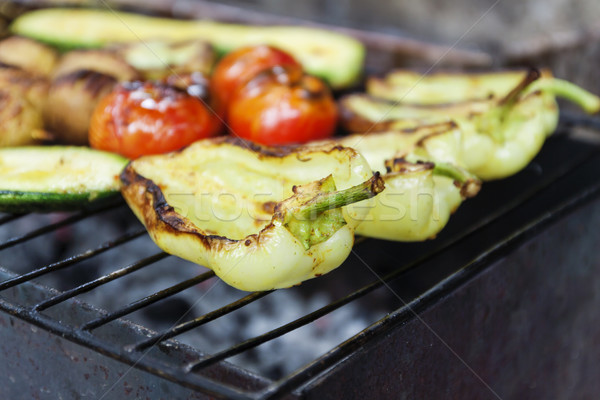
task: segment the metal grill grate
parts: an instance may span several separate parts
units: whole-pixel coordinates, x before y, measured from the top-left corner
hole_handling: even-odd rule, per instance
[[[559,135],[550,139],[542,154],[526,172],[505,181],[486,185],[480,197],[466,203],[444,233],[437,240],[424,244],[415,244],[412,255],[408,245],[361,240],[351,263],[372,263],[374,251],[408,255],[406,260],[375,269],[381,278],[374,276],[370,283],[344,294],[325,306],[283,325],[219,351],[182,360],[175,357],[170,358],[166,349],[177,344],[169,340],[231,313],[272,293],[258,292],[248,294],[222,307],[164,330],[124,344],[111,341],[96,332],[105,325],[149,306],[214,277],[210,271],[171,286],[78,325],[63,321],[47,311],[83,293],[93,290],[103,291],[103,285],[133,273],[169,256],[159,252],[71,289],[53,295],[32,305],[20,304],[4,294],[11,289],[30,284],[32,280],[68,268],[77,268],[82,262],[119,247],[145,235],[145,230],[138,228],[81,253],[10,278],[0,283],[0,309],[29,323],[105,355],[183,386],[217,397],[236,399],[273,399],[288,395],[348,357],[411,318],[484,269],[491,262],[566,212],[599,194],[600,184],[592,175],[600,163],[600,152],[597,144],[584,144],[565,135]],[[381,288],[390,289],[402,294],[403,305],[313,361],[279,380],[262,382],[249,389],[247,385],[219,379],[213,374],[202,372],[214,365],[309,324]],[[0,250],[9,251],[13,247],[75,223],[103,213],[110,213],[124,204],[120,202],[95,210],[79,213],[0,243]],[[599,120],[570,115],[563,115],[561,133],[583,126],[599,130]],[[523,219],[514,215],[526,207],[545,193],[552,202]],[[416,289],[403,287],[403,280],[416,275],[424,279]],[[7,215],[0,218],[0,225],[7,225],[28,217],[28,215]],[[497,232],[488,240],[480,244],[487,228]],[[462,246],[471,246],[478,243],[471,252],[463,253]],[[557,185],[570,189],[560,194],[555,193]],[[455,259],[447,255],[460,251],[462,256]],[[506,225],[504,230],[489,227]],[[163,352],[158,356],[155,345]],[[115,295],[106,290],[105,296]]]

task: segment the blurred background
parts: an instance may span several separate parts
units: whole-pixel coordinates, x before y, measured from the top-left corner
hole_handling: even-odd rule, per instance
[[[266,0],[225,0],[218,3],[265,11],[284,16],[289,16],[326,23],[412,36],[422,39],[448,44],[452,44],[464,35],[460,46],[479,46],[499,43],[508,47],[526,39],[540,38],[544,36],[556,36],[575,31],[580,32],[587,29],[598,29],[600,21],[600,3],[596,0],[459,0],[452,1],[438,0],[415,1],[383,0],[365,2],[360,0],[316,0],[294,1]]]
[[[456,0],[451,2],[443,0],[410,1],[384,0],[366,2],[359,0],[316,0],[294,1],[264,0],[224,0],[218,4],[240,7],[250,11],[265,12],[279,16],[297,18],[329,25],[341,26],[383,33],[442,46],[438,51],[424,55],[407,51],[405,56],[421,60],[394,60],[394,64],[420,65],[427,68],[431,64],[488,67],[527,65],[551,68],[557,76],[572,80],[596,92],[600,92],[600,84],[597,79],[600,62],[600,2],[595,0]],[[458,53],[454,59],[452,52],[447,53],[449,46],[461,50],[469,50],[474,53]],[[476,58],[479,52],[490,56]]]
[[[78,5],[132,9],[186,18],[205,18],[259,24],[311,23],[352,29],[351,33],[363,40],[370,50],[367,60],[367,71],[379,73],[396,66],[417,66],[428,70],[431,66],[487,69],[508,66],[523,66],[550,67],[557,76],[571,80],[595,92],[600,92],[597,67],[600,63],[600,2],[595,0],[456,0],[451,2],[443,0],[408,1],[390,0],[376,0],[367,2],[360,0],[226,0],[220,1],[190,0],[1,0],[0,5],[0,16],[15,13],[15,4],[28,7],[42,5]]]
[[[226,0],[222,1],[184,0],[118,0],[112,2],[121,7],[154,9],[184,18],[196,17],[257,24],[307,23],[335,27],[360,39],[367,45],[366,74],[382,74],[395,67],[411,67],[426,71],[437,69],[477,69],[482,70],[517,67],[549,68],[555,76],[569,80],[596,93],[600,93],[600,81],[598,71],[600,63],[600,2],[595,0],[456,0],[451,2],[442,0],[409,1],[389,0],[364,1],[360,0],[315,0],[293,1],[269,0]],[[560,103],[562,107],[571,108],[570,104]],[[104,0],[95,3],[106,4]]]

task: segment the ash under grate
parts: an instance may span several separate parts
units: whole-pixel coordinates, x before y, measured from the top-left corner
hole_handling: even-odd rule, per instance
[[[257,301],[177,337],[178,341],[210,354],[224,349],[295,320],[332,302],[336,292],[347,291],[351,284],[345,279],[329,282],[337,287],[330,290],[322,285],[307,283],[302,287],[276,291]],[[308,325],[233,358],[233,363],[272,379],[279,379],[318,357],[382,317],[387,312],[382,305],[370,304],[366,301],[351,304],[325,316]],[[1,266],[17,273],[24,274],[37,267],[44,266],[96,247],[105,241],[135,230],[141,226],[124,206],[61,228],[3,252]],[[168,257],[140,270],[78,296],[77,299],[109,312],[202,274],[206,269],[175,257]],[[128,320],[158,332],[170,329],[175,325],[202,316],[249,294],[230,287],[216,278],[211,278],[126,316]],[[144,235],[121,246],[62,270],[36,278],[37,282],[59,290],[67,290],[103,276],[160,250]],[[39,227],[60,221],[70,215],[57,213],[45,215],[30,215],[0,226],[0,242],[32,231]]]

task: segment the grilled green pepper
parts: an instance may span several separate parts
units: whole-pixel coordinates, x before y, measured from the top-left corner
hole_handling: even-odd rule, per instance
[[[389,240],[408,242],[421,241],[434,238],[446,225],[450,217],[465,199],[475,196],[480,188],[480,181],[469,173],[448,163],[409,161],[403,158],[395,158],[386,161],[386,173],[382,176],[385,183],[385,191],[367,202],[370,213],[355,231],[364,236]]]
[[[547,72],[541,74],[536,70],[480,75],[449,74],[425,76],[418,79],[412,73],[407,73],[407,79],[396,87],[393,83],[399,80],[400,72],[394,74],[396,81],[389,79],[386,93],[380,85],[369,84],[375,95],[385,95],[387,99],[374,98],[369,95],[351,95],[341,100],[346,126],[353,130],[389,130],[400,120],[407,120],[414,125],[452,120],[459,126],[460,130],[438,135],[431,135],[404,149],[406,153],[414,153],[427,160],[451,162],[464,168],[484,180],[500,179],[512,175],[526,166],[540,150],[545,140],[555,129],[558,122],[558,108],[554,96],[564,97],[576,103],[589,113],[600,111],[600,98],[568,82],[551,77]],[[402,98],[408,98],[413,103],[403,103]],[[504,87],[507,82],[515,83],[512,87]],[[457,87],[463,91],[454,91]]]
[[[415,155],[406,154],[406,149],[414,147],[423,138],[457,134],[458,129],[455,123],[449,122],[413,127],[415,121],[400,121],[393,131],[351,135],[338,139],[336,143],[356,149],[365,157],[373,170],[381,172],[385,183],[384,192],[360,205],[369,210],[369,214],[357,228],[357,233],[364,236],[389,240],[409,242],[426,240],[435,237],[447,223],[452,213],[457,209],[464,199],[476,195],[480,187],[480,182],[476,177],[462,169],[451,164],[442,162],[419,162]],[[399,125],[406,123],[404,127]]]
[[[131,162],[121,175],[123,196],[139,219],[144,223],[152,239],[165,251],[213,269],[220,278],[238,289],[252,291],[288,287],[326,273],[339,266],[349,254],[354,242],[353,232],[369,211],[361,207],[351,207],[346,205],[368,199],[383,190],[383,182],[378,174],[374,175],[365,159],[353,149],[330,145],[290,148],[267,148],[229,137],[198,141],[178,153],[143,157]]]
[[[279,47],[293,55],[302,63],[307,72],[323,78],[334,88],[342,88],[353,84],[360,76],[365,55],[364,46],[358,41],[342,34],[315,28],[296,26],[249,26],[222,23],[206,20],[179,20],[146,16],[105,10],[88,9],[51,8],[32,11],[21,16],[14,21],[11,27],[12,32],[22,36],[30,37],[63,48],[89,48],[100,47],[111,43],[158,39],[180,41],[187,39],[205,40],[213,45],[218,52],[223,54],[242,46],[261,44],[267,44]]]
[[[465,102],[469,103],[474,102],[487,103],[492,107],[498,104],[506,104],[509,99],[515,99],[537,91],[542,91],[551,99],[555,96],[563,97],[579,105],[586,113],[594,113],[600,111],[600,98],[564,80],[553,77],[549,70],[528,69],[481,73],[455,73],[441,72],[423,76],[413,71],[407,70],[398,70],[391,72],[383,79],[372,77],[367,80],[367,92],[374,97],[416,105],[444,105],[461,107],[460,103]]]
[[[521,83],[528,73],[526,70],[512,70],[500,72],[464,73],[439,72],[426,75],[410,70],[395,70],[390,72],[383,77],[368,77],[366,84],[367,92],[377,98],[399,101],[403,103],[427,105],[460,103],[465,101],[480,100],[505,97],[511,90]],[[549,75],[549,71],[543,71],[544,75]]]

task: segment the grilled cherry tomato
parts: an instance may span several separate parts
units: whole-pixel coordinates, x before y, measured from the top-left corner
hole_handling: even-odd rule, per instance
[[[233,51],[221,59],[214,69],[211,79],[211,92],[217,103],[224,106],[228,104],[231,97],[237,90],[263,71],[270,69],[277,66],[295,70],[302,73],[302,65],[289,54],[274,47],[263,45],[256,46],[244,47]]]
[[[268,145],[279,145],[304,142],[321,139],[331,136],[335,130],[338,114],[336,104],[327,86],[320,79],[307,75],[290,74],[276,68],[259,75],[236,93],[227,110],[229,127],[233,134],[256,142]]]
[[[114,90],[100,101],[92,116],[89,134],[90,145],[97,149],[115,152],[130,158],[136,158],[143,155],[163,153],[179,149],[197,140],[215,135],[221,127],[220,119],[199,98],[174,87],[161,83],[136,82],[117,85]]]

